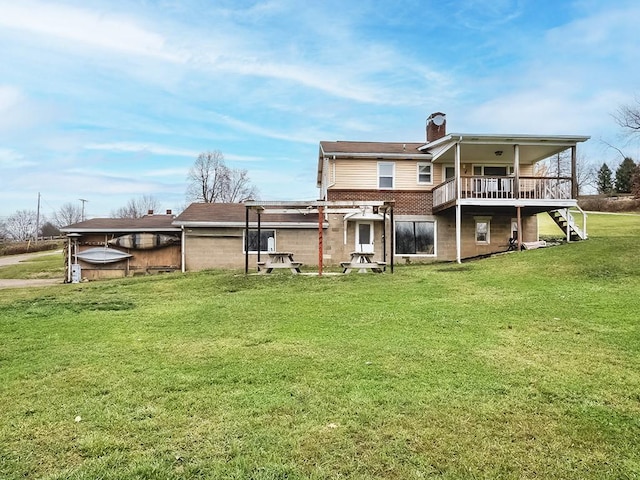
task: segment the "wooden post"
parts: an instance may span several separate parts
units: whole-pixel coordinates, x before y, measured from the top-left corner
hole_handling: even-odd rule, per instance
[[[323,269],[323,230],[322,228],[324,212],[324,207],[319,205],[318,210],[318,275],[322,277]]]

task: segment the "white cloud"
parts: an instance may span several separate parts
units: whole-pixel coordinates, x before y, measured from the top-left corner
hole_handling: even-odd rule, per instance
[[[200,152],[198,152],[191,150],[174,148],[161,145],[146,143],[124,142],[111,142],[109,143],[92,143],[85,146],[85,149],[92,150],[102,150],[116,152],[144,152],[158,155],[173,156],[178,156],[196,158]]]
[[[147,56],[173,62],[183,62],[185,57],[167,49],[165,40],[161,35],[143,28],[128,18],[86,9],[44,2],[23,0],[19,2],[11,1],[1,1],[0,26],[28,32],[33,34],[53,37],[71,42],[76,48],[97,47],[133,55]]]
[[[0,148],[0,169],[17,169],[37,165],[37,163],[33,161],[26,160],[23,155],[13,150],[9,149]]]
[[[310,138],[309,136],[295,133],[288,133],[288,129],[276,130],[256,125],[252,123],[237,119],[230,116],[213,112],[209,112],[210,119],[216,122],[243,132],[257,135],[263,137],[294,142],[310,144],[317,144],[317,138]]]

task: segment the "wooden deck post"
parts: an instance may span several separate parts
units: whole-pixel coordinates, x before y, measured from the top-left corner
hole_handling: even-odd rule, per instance
[[[456,199],[456,259],[457,263],[461,263],[461,207],[460,203],[461,181],[461,169],[460,165],[461,159],[461,148],[459,140],[456,144],[455,155],[455,167],[456,189],[455,197]]]
[[[514,144],[514,179],[513,194],[514,198],[519,199],[520,197],[520,186],[519,182],[520,176],[520,149],[518,144]]]
[[[318,275],[322,277],[323,269],[323,230],[322,228],[324,212],[324,208],[321,204],[318,208]]]
[[[577,199],[579,194],[578,190],[577,179],[577,148],[575,145],[571,147],[571,182],[572,180],[571,188],[571,194],[573,199]]]

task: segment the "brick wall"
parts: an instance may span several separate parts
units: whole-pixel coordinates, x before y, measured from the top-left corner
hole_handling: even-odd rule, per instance
[[[433,199],[431,191],[370,190],[328,190],[328,201],[395,201],[394,213],[400,215],[431,215],[432,211]]]

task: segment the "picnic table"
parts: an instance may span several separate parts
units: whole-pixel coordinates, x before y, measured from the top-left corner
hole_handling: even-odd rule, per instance
[[[357,252],[350,252],[351,260],[347,262],[340,262],[343,269],[343,273],[350,273],[352,269],[356,269],[360,273],[366,273],[370,271],[376,273],[382,273],[385,266],[386,266],[386,262],[377,261],[373,261],[374,252],[363,252],[355,251]]]
[[[268,260],[262,262],[257,262],[258,267],[265,273],[269,274],[275,269],[290,269],[293,274],[298,274],[300,271],[301,262],[295,262],[293,256],[293,252],[267,252]]]

